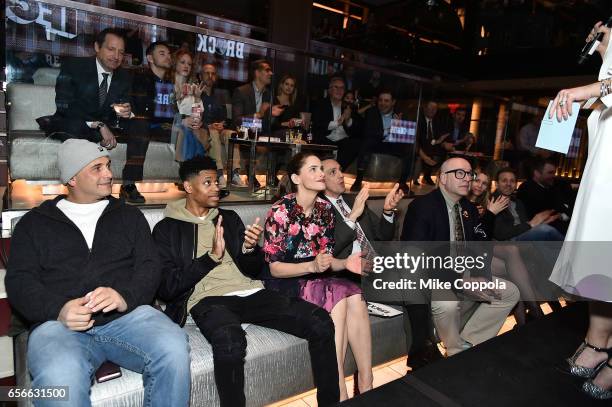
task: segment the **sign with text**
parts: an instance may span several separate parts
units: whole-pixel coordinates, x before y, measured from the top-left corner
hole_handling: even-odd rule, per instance
[[[385,141],[392,143],[397,143],[414,144],[416,139],[416,122],[412,121],[408,121],[396,119],[391,120],[391,126],[389,130],[389,134]]]

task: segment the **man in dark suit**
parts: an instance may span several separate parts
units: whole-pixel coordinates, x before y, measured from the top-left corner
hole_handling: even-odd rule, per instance
[[[465,107],[458,107],[452,115],[452,119],[447,133],[448,135],[443,135],[444,141],[450,143],[451,146],[447,145],[448,149],[452,150],[454,149],[464,151],[466,151],[470,149],[475,140],[473,134],[469,132],[469,129],[466,122],[467,112]]]
[[[397,184],[387,195],[383,207],[382,217],[377,216],[373,211],[368,208],[366,202],[369,196],[368,188],[363,188],[356,197],[343,196],[345,191],[344,176],[340,165],[335,159],[327,159],[322,161],[326,187],[325,196],[332,204],[334,209],[336,222],[334,255],[338,258],[346,258],[353,253],[367,251],[363,246],[366,242],[362,243],[364,237],[369,241],[389,241],[393,239],[395,224],[395,213],[397,206],[404,195]]]
[[[448,357],[496,336],[510,311],[519,300],[519,290],[513,283],[491,276],[489,267],[470,269],[470,276],[453,271],[436,273],[436,277],[445,278],[453,283],[453,290],[432,290],[431,312],[436,330],[446,347]],[[416,198],[409,206],[404,222],[401,240],[423,242],[454,242],[485,241],[489,239],[487,228],[482,224],[477,209],[467,198],[474,175],[470,163],[462,158],[451,158],[443,163],[440,170],[439,188],[421,197]],[[476,290],[461,290],[457,283],[476,282],[486,282],[493,281],[496,289]],[[460,247],[457,243],[450,245],[450,253],[454,258],[458,253]],[[476,309],[466,321],[463,321],[472,309]],[[448,251],[441,255],[449,255]]]
[[[256,60],[251,64],[250,73],[252,81],[235,89],[232,98],[232,119],[236,128],[241,127],[243,118],[257,118],[262,120],[262,131],[269,134],[271,130],[271,121],[282,114],[284,108],[279,105],[271,105],[272,98],[269,87],[272,80],[273,72],[270,63],[265,60]],[[235,170],[239,174],[240,168],[236,168]],[[256,187],[259,184],[255,178]],[[231,178],[235,179],[234,174]]]
[[[414,178],[414,184],[419,185],[418,178],[422,169],[423,170],[424,182],[430,185],[436,185],[430,177],[439,167],[446,154],[446,150],[451,148],[444,140],[446,125],[442,123],[437,115],[438,107],[437,102],[431,100],[424,103],[423,108],[423,114],[419,119],[417,131],[417,160],[415,165]]]
[[[70,138],[81,138],[100,143],[104,147],[111,149],[117,146],[117,137],[124,137],[127,144],[126,165],[123,172],[123,181],[122,192],[131,185],[137,191],[133,183],[143,178],[132,174],[134,162],[141,174],[148,143],[149,142],[140,137],[137,124],[133,120],[131,97],[132,76],[120,68],[125,48],[125,42],[122,31],[109,28],[98,33],[94,45],[96,57],[84,58],[77,58],[64,61],[56,83],[56,112],[54,116],[55,137],[63,141]],[[111,128],[116,122],[120,117],[120,128]]]
[[[338,160],[342,168],[347,168],[356,157],[359,150],[359,145],[355,141],[353,137],[354,122],[352,118],[352,110],[350,106],[343,104],[343,100],[345,92],[345,84],[343,78],[337,76],[330,79],[328,91],[329,97],[321,101],[314,106],[312,113],[312,130],[314,142],[317,144],[334,145],[338,147],[337,156]]]
[[[55,85],[56,95],[56,106],[55,121],[60,133],[56,133],[57,137],[63,140],[70,138],[83,138],[95,142],[100,142],[104,147],[111,148],[116,146],[116,135],[108,126],[115,122],[117,116],[126,119],[131,116],[131,108],[129,100],[132,79],[128,72],[120,68],[123,58],[125,42],[122,32],[111,28],[107,28],[98,34],[94,43],[95,57],[66,59],[63,63]],[[116,115],[114,108],[114,104],[122,104],[121,108]]]
[[[554,209],[548,209],[541,211],[530,217],[529,217],[522,201],[514,197],[517,183],[515,171],[511,168],[504,168],[498,171],[496,180],[498,188],[495,192],[494,196],[503,195],[509,197],[511,200],[508,208],[501,212],[495,217],[494,230],[494,236],[496,240],[505,241],[505,240],[526,241],[560,241],[564,240],[564,236],[555,228],[550,225],[560,218],[560,214],[556,213]]]
[[[404,195],[398,184],[386,195],[381,218],[368,207],[366,202],[369,196],[368,187],[363,188],[356,197],[349,195],[343,196],[345,189],[344,178],[340,164],[335,159],[327,159],[322,161],[326,187],[325,198],[331,202],[333,206],[335,223],[334,235],[335,243],[333,257],[342,259],[347,258],[353,253],[360,252],[365,253],[366,257],[370,258],[375,255],[370,242],[383,241],[389,241],[393,239],[396,221],[395,212],[399,203]],[[406,334],[407,341],[410,342],[409,321],[405,319]],[[354,341],[349,335],[349,342]],[[360,380],[366,379],[359,375]]]
[[[538,158],[532,163],[532,178],[521,184],[517,192],[517,198],[524,204],[527,217],[530,218],[543,211],[552,209],[560,215],[560,218],[550,224],[562,233],[567,231],[569,220],[573,210],[573,204],[571,187],[562,181],[558,182],[555,179],[556,170],[557,168],[555,163],[549,160]]]
[[[406,184],[411,166],[409,158],[411,155],[407,144],[402,143],[390,142],[388,139],[390,135],[392,120],[401,118],[401,115],[394,112],[396,100],[391,90],[386,89],[379,92],[377,99],[377,109],[371,108],[366,113],[364,129],[364,141],[362,145],[357,166],[357,176],[355,182],[351,188],[352,192],[360,190],[364,174],[367,169],[372,153],[382,153],[396,156],[402,160],[402,170],[398,181],[400,189],[404,192],[409,192],[409,188]]]
[[[270,120],[269,117],[269,111],[271,108],[271,114],[273,118],[277,117],[285,110],[279,105],[270,106],[272,99],[269,87],[271,83],[273,74],[270,63],[265,60],[257,60],[252,63],[250,73],[252,81],[235,89],[232,98],[232,118],[236,127],[240,127],[242,123],[242,119],[246,117],[263,119],[263,131],[269,131]]]

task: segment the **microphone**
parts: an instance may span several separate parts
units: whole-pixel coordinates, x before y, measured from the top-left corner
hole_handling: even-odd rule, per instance
[[[589,57],[593,55],[595,51],[600,44],[604,36],[604,32],[598,32],[595,36],[591,41],[584,45],[584,46],[580,52],[578,59],[578,64],[582,64],[587,61]],[[610,16],[605,24],[608,28],[612,28],[612,16]]]

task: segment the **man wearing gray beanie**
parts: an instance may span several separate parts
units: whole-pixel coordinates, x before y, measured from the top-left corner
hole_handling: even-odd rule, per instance
[[[111,196],[112,174],[107,149],[86,140],[69,139],[60,146],[58,160],[61,179],[68,187],[68,194],[46,201],[23,216],[13,232],[10,257],[5,282],[10,303],[29,323],[30,331],[27,355],[33,387],[68,386],[71,405],[91,406],[90,389],[93,374],[107,359],[125,368],[144,374],[144,405],[159,405],[188,406],[190,395],[190,368],[189,347],[186,334],[164,314],[151,306],[160,281],[160,263],[147,221],[139,209]]]

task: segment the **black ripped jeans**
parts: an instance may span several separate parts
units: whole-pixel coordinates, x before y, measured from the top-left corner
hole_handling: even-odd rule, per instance
[[[329,314],[324,310],[308,302],[295,298],[290,298],[271,290],[264,289],[247,297],[229,296],[221,296],[207,297],[194,306],[190,312],[199,329],[211,344],[213,352],[215,379],[222,407],[237,407],[245,405],[244,384],[244,359],[246,355],[246,335],[240,323],[250,323],[279,330],[304,339],[308,341],[315,386],[317,387],[317,400],[319,406],[335,405],[339,400],[338,375],[334,339],[334,326]],[[279,376],[286,373],[278,371]]]

